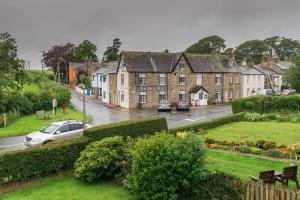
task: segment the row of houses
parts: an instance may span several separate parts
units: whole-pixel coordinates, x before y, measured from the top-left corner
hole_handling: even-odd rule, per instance
[[[123,51],[120,56],[119,60],[115,62],[101,63],[97,70],[91,74],[92,84],[92,93],[103,102],[125,108],[148,108],[157,107],[159,102],[168,101],[173,105],[181,101],[189,102],[192,106],[197,106],[221,103],[228,103],[237,98],[245,97],[260,94],[268,87],[280,93],[282,82],[282,72],[280,66],[275,66],[266,60],[260,66],[238,65],[234,62],[234,57],[230,54],[212,54],[208,55],[183,53],[139,52]],[[90,64],[90,66],[96,66],[99,64]]]

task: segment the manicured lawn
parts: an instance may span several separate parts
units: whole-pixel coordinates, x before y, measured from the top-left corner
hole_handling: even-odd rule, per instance
[[[47,178],[33,185],[26,188],[20,189],[15,192],[5,194],[0,197],[1,200],[67,200],[65,199],[72,200],[126,200],[130,199],[129,194],[124,191],[122,187],[118,187],[115,183],[111,182],[94,183],[94,184],[85,183],[76,179],[73,175],[68,175],[66,176],[56,176],[51,178]]]
[[[4,128],[0,128],[0,137],[5,137],[10,136],[21,135],[29,133],[36,131],[40,129],[44,126],[54,121],[64,120],[69,119],[75,119],[82,120],[82,113],[68,108],[64,114],[61,109],[57,109],[57,114],[54,119],[53,121],[52,116],[52,112],[48,111],[49,115],[51,119],[47,120],[43,120],[37,119],[36,115],[34,114],[29,115],[22,117],[18,120],[9,125],[8,127]],[[88,120],[91,120],[91,117],[88,117]]]
[[[238,122],[234,123],[227,124],[207,131],[209,132],[202,136],[207,137],[220,141],[228,140],[226,141],[238,141],[236,142],[249,141],[255,142],[258,140],[264,140],[275,141],[279,145],[283,144],[288,145],[298,143],[300,142],[300,123],[273,122]]]

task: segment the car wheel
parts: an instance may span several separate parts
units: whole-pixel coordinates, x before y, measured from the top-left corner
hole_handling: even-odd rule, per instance
[[[43,145],[47,144],[51,142],[51,140],[46,140],[48,141],[43,142]]]

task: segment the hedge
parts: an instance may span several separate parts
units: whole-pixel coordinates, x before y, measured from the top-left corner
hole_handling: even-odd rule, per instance
[[[224,117],[214,119],[203,122],[197,123],[195,123],[188,125],[180,127],[169,129],[169,133],[175,134],[176,133],[182,131],[196,131],[200,129],[206,130],[210,129],[226,124],[233,122],[241,121],[245,119],[244,118],[245,113],[239,113],[237,114],[224,116]]]
[[[135,120],[131,120],[113,123],[105,125],[96,126],[88,129],[84,131],[84,135],[93,139],[98,140],[102,139],[106,137],[117,136],[127,137],[128,136],[135,138],[144,135],[150,135],[163,130],[167,130],[168,128],[167,123],[165,118],[155,117],[146,117],[139,119]]]
[[[299,111],[300,109],[300,95],[295,95],[291,96],[253,96],[240,99],[235,99],[232,103],[232,110],[234,114],[247,111],[248,112],[255,112],[264,113],[268,112],[289,111]]]
[[[66,169],[72,168],[75,162],[79,156],[80,152],[84,150],[87,144],[89,144],[91,140],[85,137],[77,138],[76,139],[68,140],[62,142],[58,142],[39,147],[32,148],[25,150],[9,152],[4,153],[0,154],[0,185],[5,183],[12,182],[18,182],[27,180],[31,178],[38,177],[43,177],[47,175],[56,173]]]

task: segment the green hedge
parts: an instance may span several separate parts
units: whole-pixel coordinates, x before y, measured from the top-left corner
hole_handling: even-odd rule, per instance
[[[226,124],[233,122],[241,121],[244,120],[244,113],[237,113],[239,114],[230,115],[219,118],[213,119],[208,121],[197,123],[192,124],[176,128],[169,129],[169,132],[173,134],[174,134],[181,131],[196,131],[200,129],[206,130],[210,129]]]
[[[105,125],[96,126],[88,129],[84,131],[84,135],[91,138],[98,140],[102,139],[106,137],[117,136],[121,136],[125,137],[129,136],[133,138],[135,138],[144,135],[150,135],[163,130],[167,130],[168,128],[167,123],[165,118],[155,117],[148,117],[144,118],[141,118],[141,119],[125,121],[113,123]]]
[[[84,150],[87,144],[89,144],[91,140],[85,137],[82,137],[71,140],[67,140],[63,142],[58,142],[43,146],[20,151],[7,152],[0,154],[0,185],[4,183],[13,182],[18,182],[27,180],[30,178],[39,177],[43,177],[47,175],[59,172],[66,169],[72,168],[75,162],[79,156],[80,152]]]
[[[287,111],[299,111],[300,109],[300,96],[298,95],[295,95],[291,96],[253,96],[240,99],[235,99],[232,103],[232,107],[233,113],[238,113],[247,111],[250,112],[257,112],[261,113],[270,112],[276,112],[284,110]]]

